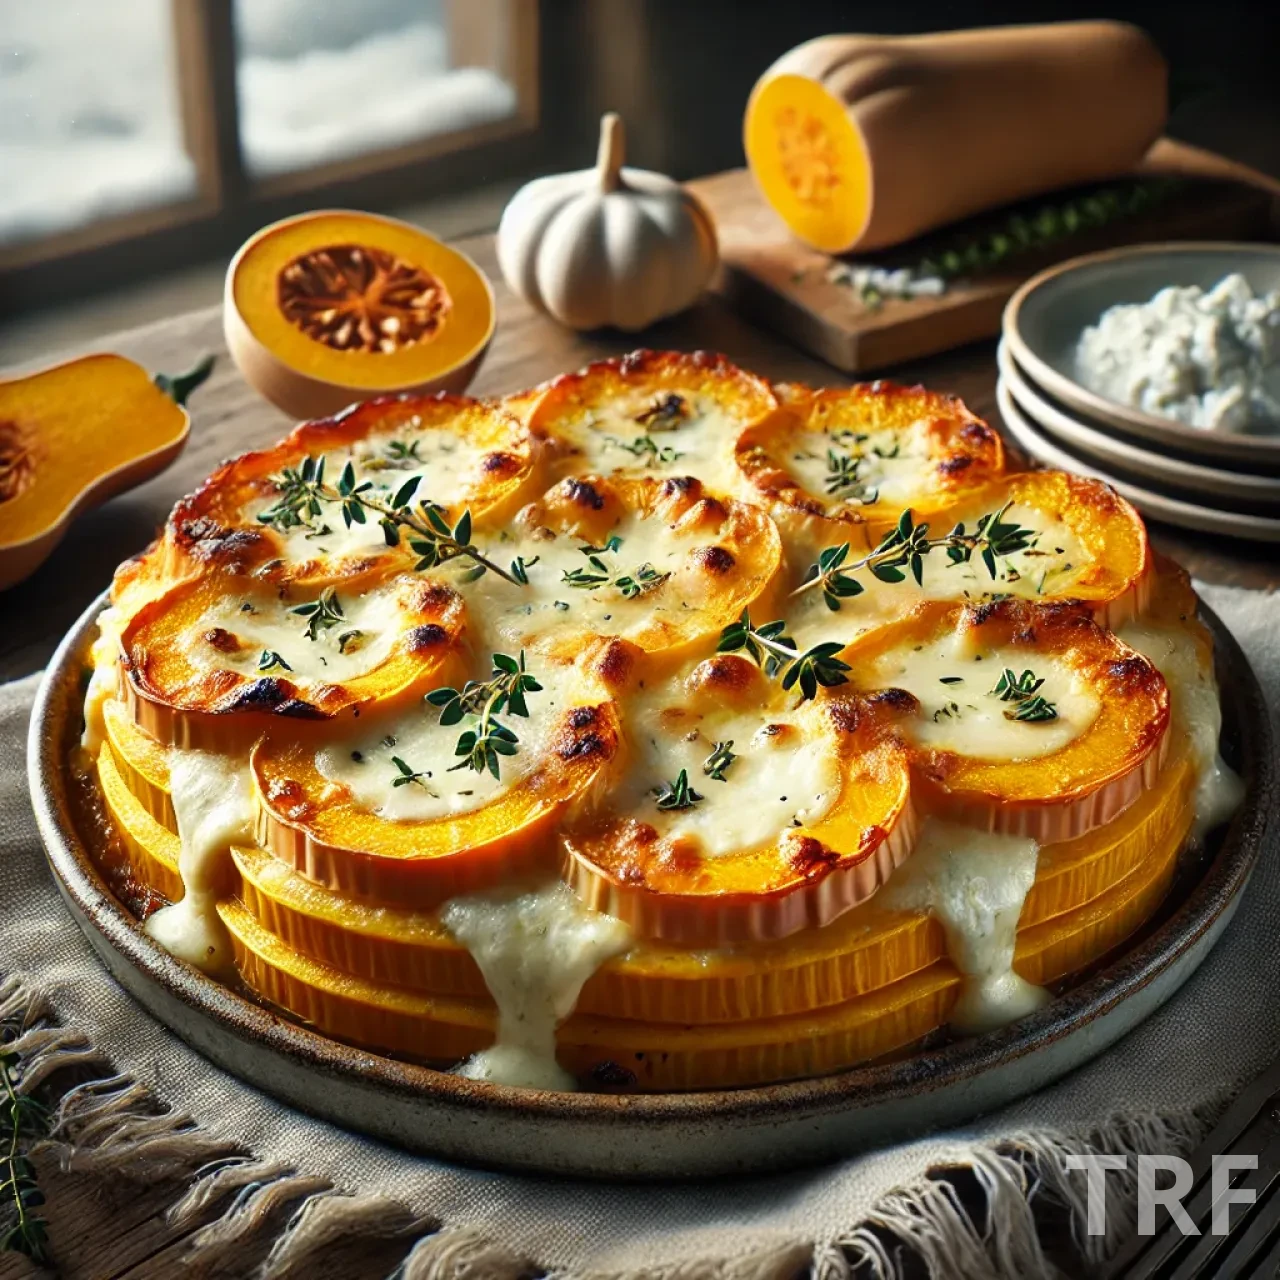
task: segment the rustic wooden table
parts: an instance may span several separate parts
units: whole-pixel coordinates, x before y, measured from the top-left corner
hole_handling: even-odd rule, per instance
[[[51,558],[30,580],[4,594],[5,624],[0,631],[0,678],[8,679],[40,669],[74,619],[107,584],[116,565],[150,541],[176,499],[191,489],[223,458],[276,441],[291,425],[286,417],[260,399],[239,376],[225,351],[219,310],[210,309],[125,333],[105,335],[97,348],[127,354],[151,370],[180,371],[209,350],[220,356],[212,378],[192,399],[193,426],[187,450],[167,472],[80,520]],[[766,377],[829,385],[848,381],[833,369],[747,324],[714,299],[637,337],[614,334],[575,335],[532,311],[500,283],[491,236],[458,242],[495,280],[500,320],[493,346],[472,389],[476,395],[497,394],[524,388],[593,359],[619,354],[637,345],[683,349],[714,349]],[[71,1280],[157,1280],[177,1274],[187,1232],[170,1229],[163,1217],[176,1188],[103,1185],[63,1174],[45,1161],[38,1162],[57,1273]],[[1275,547],[1255,547],[1152,525],[1154,542],[1208,581],[1265,589],[1280,586],[1280,565]],[[956,393],[978,414],[1001,426],[995,403],[994,341],[884,371],[887,377]],[[335,1252],[322,1267],[308,1268],[309,1280],[361,1280],[388,1275],[403,1248],[362,1246]],[[8,1256],[0,1262],[0,1280],[21,1280],[41,1274],[22,1260]],[[258,1259],[245,1257],[240,1274],[249,1275]]]

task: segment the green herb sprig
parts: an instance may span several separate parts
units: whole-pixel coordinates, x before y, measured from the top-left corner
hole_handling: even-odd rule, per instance
[[[670,578],[670,573],[660,573],[647,561],[629,572],[621,573],[611,568],[601,557],[605,554],[616,553],[622,545],[622,539],[614,535],[601,547],[585,546],[579,549],[587,556],[587,567],[562,571],[562,583],[581,590],[607,586],[616,587],[625,598],[631,599],[658,588]]]
[[[842,453],[832,448],[827,449],[827,474],[825,482],[825,490],[828,495],[869,505],[878,501],[879,489],[861,476],[860,469],[865,460],[863,457]]]
[[[542,685],[526,670],[525,653],[521,650],[517,659],[498,652],[492,655],[492,677],[486,681],[468,681],[461,691],[451,687],[443,687],[428,694],[425,701],[440,708],[440,724],[446,727],[461,723],[465,716],[474,717],[474,722],[458,737],[454,756],[465,757],[449,771],[469,768],[478,773],[490,772],[495,779],[500,779],[500,759],[516,755],[519,737],[496,718],[505,711],[520,718],[529,716],[525,694],[542,690]]]
[[[836,656],[844,646],[838,642],[824,642],[799,654],[795,641],[785,633],[786,621],[778,620],[757,627],[752,624],[748,607],[744,609],[738,620],[723,628],[717,647],[718,652],[746,652],[771,679],[781,674],[782,689],[788,690],[798,686],[802,701],[814,698],[819,687],[834,687],[847,682],[850,667]]]
[[[1026,669],[1019,676],[1013,669],[1005,667],[990,693],[1003,701],[1016,703],[1015,707],[1003,713],[1007,719],[1023,722],[1045,722],[1055,720],[1058,716],[1056,705],[1046,700],[1038,691],[1044,684],[1044,679],[1036,677],[1032,670]]]
[[[392,781],[393,788],[416,784],[421,786],[432,795],[436,794],[424,779],[431,777],[430,771],[416,771],[402,758],[398,756],[392,756],[391,761],[398,774]]]
[[[635,436],[630,442],[615,436],[605,436],[606,443],[613,447],[623,450],[638,458],[645,458],[651,466],[669,465],[685,455],[671,446],[661,445],[648,434]]]
[[[715,742],[712,752],[703,763],[703,773],[711,779],[723,782],[727,781],[726,773],[729,768],[739,757],[732,751],[733,740]]]
[[[829,608],[839,610],[839,600],[860,594],[862,588],[851,575],[864,569],[886,584],[902,583],[908,571],[922,587],[925,559],[935,549],[944,548],[950,564],[969,563],[975,554],[981,559],[993,581],[998,578],[998,560],[1032,547],[1039,536],[1038,532],[1005,519],[1011,502],[980,517],[970,531],[962,521],[942,537],[929,538],[929,522],[915,523],[910,508],[902,512],[896,524],[872,552],[856,560],[849,560],[849,543],[824,549],[792,597],[819,586]]]
[[[690,786],[687,770],[683,768],[673,781],[665,782],[652,789],[651,793],[656,797],[657,809],[665,811],[676,811],[690,809],[705,798]]]
[[[642,425],[649,431],[667,431],[675,429],[690,413],[688,402],[679,393],[667,392],[656,397],[650,406],[636,415],[633,420]]]
[[[294,670],[290,665],[277,651],[265,650],[261,653],[257,666],[258,671],[269,671],[277,667],[287,671]]]
[[[289,611],[308,620],[303,633],[313,642],[318,640],[321,632],[344,623],[346,619],[343,608],[334,588],[328,587],[323,590],[317,600],[293,608]]]
[[[312,524],[328,505],[339,504],[345,525],[366,524],[370,512],[379,517],[387,546],[395,548],[406,534],[411,548],[419,557],[414,570],[433,568],[461,556],[473,561],[473,578],[489,571],[518,586],[520,580],[484,555],[471,541],[472,519],[468,508],[451,528],[440,506],[426,499],[414,502],[422,477],[416,474],[404,482],[387,502],[378,496],[372,480],[357,481],[354,465],[348,461],[335,485],[325,481],[325,459],[308,456],[295,468],[286,468],[273,479],[278,495],[277,502],[257,515],[260,522],[283,532]]]
[[[19,1057],[9,1046],[19,1029],[10,1022],[0,1027],[0,1251],[23,1254],[38,1266],[49,1263],[46,1222],[32,1212],[45,1202],[38,1184],[34,1167],[25,1153],[26,1139],[47,1137],[51,1122],[49,1109],[37,1098],[18,1090]]]

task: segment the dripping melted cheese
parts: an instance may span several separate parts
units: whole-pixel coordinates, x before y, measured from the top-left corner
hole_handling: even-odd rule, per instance
[[[499,1010],[495,1045],[471,1057],[459,1071],[470,1078],[530,1088],[572,1091],[576,1081],[555,1060],[555,1029],[574,1009],[583,985],[605,961],[629,948],[631,932],[621,921],[586,909],[567,886],[558,883],[531,891],[462,897],[446,903],[441,912],[442,922],[475,959]]]

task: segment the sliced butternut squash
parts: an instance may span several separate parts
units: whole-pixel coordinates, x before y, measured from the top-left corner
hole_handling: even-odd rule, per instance
[[[906,36],[830,35],[802,44],[775,62],[757,82],[747,106],[743,139],[750,169],[764,197],[797,236],[827,253],[894,245],[977,212],[1043,192],[1129,172],[1161,132],[1166,112],[1166,65],[1151,40],[1137,28],[1117,22],[1071,22]]]
[[[1169,693],[1162,676],[1148,660],[1099,627],[1082,605],[1067,603],[1037,606],[1007,600],[966,607],[927,604],[855,642],[843,654],[857,688],[881,690],[880,700],[905,712],[901,728],[911,742],[913,773],[925,806],[971,826],[1031,837],[1044,844],[1080,836],[1112,820],[1154,783],[1168,749]]]
[[[588,820],[564,832],[565,875],[588,906],[626,921],[638,936],[690,947],[780,938],[829,923],[876,891],[909,852],[916,832],[905,751],[896,737],[885,733],[869,707],[850,700],[821,700],[785,710],[767,703],[737,708],[696,703],[680,685],[659,685],[631,699],[626,721],[631,753],[625,762],[625,776]]]
[[[371,214],[337,210],[308,213],[269,225],[251,238],[232,259],[225,282],[224,325],[227,344],[241,373],[264,397],[297,419],[331,415],[351,403],[390,393],[461,392],[471,380],[489,344],[495,324],[494,296],[486,276],[465,255],[410,224]]]
[[[250,762],[258,800],[257,837],[262,846],[322,885],[374,901],[425,907],[554,862],[554,829],[574,799],[584,797],[616,750],[618,733],[615,708],[575,683],[571,671],[561,680],[545,665],[535,668],[544,688],[528,695],[529,719],[505,721],[519,729],[520,750],[503,760],[501,780],[485,769],[456,768],[459,728],[443,724],[435,707],[420,708],[390,722],[383,716],[360,736],[318,749],[292,735],[272,734],[256,746]]]
[[[930,916],[882,908],[873,898],[830,925],[777,942],[740,944],[725,950],[696,951],[644,941],[604,965],[585,985],[576,1010],[644,1021],[692,1024],[777,1017],[835,1004],[878,989],[938,962],[946,955],[942,929]],[[488,1003],[488,992],[475,962],[430,912],[389,905],[370,905],[309,880],[290,865],[260,849],[232,849],[240,884],[236,896],[263,927],[300,954],[370,982]],[[1167,765],[1156,786],[1107,827],[1041,850],[1034,883],[1019,920],[1018,970],[1030,981],[1047,982],[1084,966],[1099,952],[1056,941],[1077,936],[1056,921],[1104,897],[1123,882],[1128,903],[1139,885],[1172,869],[1193,814],[1186,798],[1194,777],[1185,751]],[[179,892],[176,838],[121,792],[119,779],[128,769],[108,750],[102,763],[104,795],[140,882],[170,897]],[[1108,927],[1109,947],[1132,927],[1119,919]],[[1050,943],[1055,970],[1048,971]]]
[[[272,722],[288,721],[296,735],[306,736],[308,727],[350,725],[363,712],[391,709],[437,685],[458,662],[458,645],[466,620],[461,598],[441,584],[410,575],[345,601],[333,591],[283,598],[269,584],[256,579],[234,579],[234,586],[209,575],[182,584],[142,607],[124,629],[121,639],[125,702],[135,722],[160,744],[243,752]]]
[[[511,648],[530,647],[566,658],[575,657],[593,637],[618,637],[638,649],[672,663],[712,637],[774,584],[782,557],[777,527],[758,506],[714,494],[693,477],[679,474],[664,478],[585,475],[566,478],[529,505],[499,538],[478,539],[489,557],[504,563],[517,555],[527,567],[527,583],[514,583],[491,576],[458,585],[478,626]]]
[[[743,477],[778,520],[800,535],[815,516],[862,528],[842,531],[869,549],[910,507],[918,519],[926,519],[1003,473],[1006,456],[999,435],[955,397],[879,381],[820,391],[791,384],[774,387],[784,409],[747,428],[737,439],[734,458]]]
[[[152,376],[131,360],[112,354],[86,356],[38,372],[0,380],[0,590],[31,575],[55,549],[75,516],[165,470],[184,448],[191,422],[184,401],[212,370],[212,356],[182,377]]]
[[[889,1052],[920,1039],[943,1021],[960,980],[948,964],[938,964],[888,987],[815,1014],[696,1028],[576,1014],[559,1027],[557,1056],[563,1066],[590,1087],[608,1086],[647,1091],[728,1087],[833,1071]],[[230,932],[241,977],[266,999],[326,1033],[355,1043],[449,1065],[487,1046],[493,1040],[495,1013],[486,1005],[454,998],[434,997],[360,980],[301,955],[261,927],[246,909],[233,901],[223,901],[217,910]]]
[[[164,532],[165,571],[175,579],[201,572],[255,573],[274,582],[305,589],[344,584],[349,591],[392,573],[409,571],[420,557],[411,551],[407,531],[390,547],[382,522],[407,484],[418,481],[407,504],[415,512],[424,501],[442,510],[451,526],[467,511],[475,528],[499,528],[536,493],[537,445],[518,421],[494,404],[453,396],[376,399],[330,419],[302,424],[273,449],[245,454],[220,466],[195,492],[177,503]],[[289,501],[291,486],[308,460],[325,468],[311,488],[321,495],[314,505]],[[345,520],[339,487],[346,466],[361,497],[357,519]]]
[[[646,474],[697,475],[708,487],[730,491],[734,482],[733,445],[742,429],[775,409],[778,401],[768,383],[716,354],[699,351],[691,354],[640,350],[621,358],[601,361],[555,379],[534,391],[509,398],[509,406],[526,420],[534,432],[547,438],[554,464],[564,474],[627,472]]]

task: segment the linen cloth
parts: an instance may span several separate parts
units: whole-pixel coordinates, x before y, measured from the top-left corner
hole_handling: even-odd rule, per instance
[[[731,1260],[758,1258],[788,1241],[817,1242],[822,1275],[840,1273],[821,1263],[821,1246],[849,1238],[888,1191],[919,1179],[931,1165],[966,1162],[985,1145],[1019,1131],[1088,1134],[1117,1113],[1183,1114],[1264,1067],[1280,1050],[1280,853],[1273,822],[1259,865],[1234,920],[1200,970],[1170,1002],[1100,1058],[1038,1094],[955,1130],[814,1169],[770,1176],[692,1183],[623,1185],[477,1171],[415,1156],[298,1113],[216,1069],[145,1013],[103,971],[55,892],[31,815],[23,762],[26,725],[36,684],[34,677],[0,688],[0,974],[19,974],[47,989],[58,1021],[82,1029],[120,1071],[150,1083],[162,1101],[191,1115],[204,1129],[354,1193],[382,1193],[449,1227],[468,1227],[566,1277],[635,1270],[674,1275],[677,1264],[719,1259],[725,1270],[680,1270],[679,1275],[736,1274]],[[1280,597],[1233,588],[1201,586],[1202,595],[1240,639],[1274,709],[1280,704]]]

